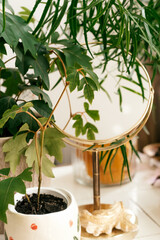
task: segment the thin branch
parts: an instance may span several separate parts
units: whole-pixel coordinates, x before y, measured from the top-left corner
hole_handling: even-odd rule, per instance
[[[63,61],[59,55],[53,50],[51,50],[50,53],[54,53],[58,58],[61,62],[64,70],[65,77],[67,80],[67,73],[65,65]]]
[[[37,158],[38,164],[39,175],[38,176],[38,192],[37,194],[38,196],[37,209],[39,209],[40,192],[40,190],[42,179],[42,169],[41,158],[39,154],[38,139],[38,135],[37,137],[38,132],[36,132],[35,135],[35,145]]]
[[[40,126],[41,130],[43,130],[43,126],[39,120],[31,113],[28,111],[25,112],[32,117],[38,124]]]
[[[16,58],[16,56],[13,57],[4,62],[4,64],[5,64],[12,60]]]
[[[64,87],[67,81],[67,73],[65,65],[63,61],[59,55],[53,50],[52,49],[52,53],[54,53],[61,62],[63,67],[66,80],[66,82],[64,79],[60,70],[59,71],[60,74],[64,85]],[[70,99],[69,94],[67,89],[66,88],[66,93],[68,100],[69,107],[70,113],[71,116],[72,114],[71,102]]]
[[[62,97],[65,92],[67,87],[69,84],[67,81],[66,84],[59,98],[52,111],[44,127],[45,130],[48,125],[54,112],[57,107],[57,106],[59,103]]]

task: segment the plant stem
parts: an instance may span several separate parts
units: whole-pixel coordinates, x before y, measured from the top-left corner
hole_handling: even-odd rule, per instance
[[[44,127],[45,130],[46,128],[47,127],[54,112],[61,99],[63,95],[66,90],[66,89],[69,84],[67,81],[66,84],[59,98],[52,111]]]
[[[40,156],[38,163],[39,165],[39,171],[38,186],[38,199],[37,206],[39,209],[40,197],[40,191],[42,180],[42,166],[43,152],[44,138],[45,129],[42,130],[41,141]]]
[[[62,64],[64,71],[65,78],[67,79],[67,73],[65,65],[63,61],[59,55],[53,50],[51,50],[50,53],[54,53],[60,61]]]
[[[37,196],[38,194],[37,208],[39,208],[40,191],[41,184],[42,180],[42,169],[41,158],[39,154],[38,139],[38,135],[37,137],[38,132],[36,132],[35,135],[35,145],[37,158],[38,166],[39,175],[38,178],[38,191]]]
[[[28,111],[25,112],[32,117],[38,124],[40,126],[41,130],[43,130],[43,126],[39,120],[32,114]]]

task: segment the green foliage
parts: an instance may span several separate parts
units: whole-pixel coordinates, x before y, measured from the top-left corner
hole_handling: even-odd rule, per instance
[[[2,175],[7,176],[8,176],[9,172],[10,172],[10,168],[3,168],[5,169],[0,169],[0,177],[2,177]]]
[[[21,7],[22,10],[19,12],[19,14],[26,22],[28,18],[28,16],[29,16],[31,12],[28,8],[24,7]],[[31,23],[34,23],[35,21],[34,17],[33,19],[32,17],[30,20]]]
[[[86,101],[84,104],[84,106],[85,112],[95,121],[100,119],[99,111],[97,110],[91,110],[89,109],[89,105]]]
[[[6,223],[7,223],[6,212],[6,211],[8,208],[8,204],[14,204],[14,193],[17,192],[24,194],[25,194],[26,191],[24,181],[31,181],[32,179],[31,174],[32,176],[31,168],[27,168],[19,175],[15,177],[9,177],[5,179],[0,181],[0,194],[1,198],[0,199],[0,220]],[[4,170],[0,170],[0,174],[4,174]]]
[[[64,141],[63,143],[63,138],[66,136],[60,132],[55,128],[48,128],[47,130],[46,128],[44,139],[44,147],[46,147],[46,149],[47,149],[50,156],[55,156],[56,159],[60,162],[62,162],[62,150],[65,146]]]
[[[29,108],[33,106],[31,102],[29,102],[25,104],[20,108],[19,106],[15,105],[12,106],[12,108],[5,111],[1,119],[0,120],[0,127],[1,129],[10,118],[13,119],[14,119],[17,114],[18,113],[22,111],[24,111],[24,112],[28,110]]]
[[[26,53],[28,49],[32,55],[35,56],[36,56],[36,50],[35,46],[37,43],[36,39],[34,37],[29,31],[31,31],[31,30],[24,20],[18,16],[10,14],[6,12],[5,15],[5,20],[6,22],[4,31],[2,31],[3,29],[3,16],[1,12],[0,13],[0,37],[4,37],[3,38],[9,45],[15,49],[18,44],[19,40],[21,39],[23,44],[24,50]]]
[[[2,85],[2,86],[6,87],[6,90],[5,95],[8,96],[12,96],[14,94],[18,94],[19,92],[18,84],[22,84],[22,79],[17,69],[6,68],[8,69],[2,69],[0,73],[0,78],[3,79],[4,79],[4,81]],[[14,85],[13,83],[14,81]]]
[[[87,135],[87,139],[90,140],[94,140],[95,138],[95,133],[98,133],[98,128],[97,130],[96,126],[89,122],[87,122],[84,126],[83,123],[82,115],[81,115],[78,114],[73,117],[73,121],[74,119],[75,121],[73,125],[73,128],[75,128],[75,134],[77,138],[80,134],[85,135],[85,134]],[[98,111],[92,110],[87,109],[88,112],[85,112],[91,117],[95,120],[99,115],[98,116]],[[86,103],[87,105],[88,107],[88,103]],[[90,112],[91,110],[91,114]]]
[[[6,154],[5,159],[6,162],[9,162],[10,168],[13,174],[15,174],[16,169],[19,164],[22,153],[24,153],[24,149],[27,147],[26,136],[27,138],[27,133],[19,135],[15,138],[12,138],[3,145],[3,152],[7,153]]]
[[[15,105],[14,104],[12,108],[7,110],[3,115],[3,116],[0,120],[0,128],[2,128],[6,122],[7,122],[9,118],[13,119],[16,115],[18,110],[19,110],[19,107]]]
[[[75,120],[75,123],[73,124],[73,128],[75,128],[75,136],[77,137],[82,133],[83,127],[83,120],[81,115],[77,114],[74,118],[73,116],[73,120]]]
[[[35,139],[33,139],[33,140],[30,144],[25,152],[26,160],[26,162],[29,167],[34,167],[38,175],[38,162],[36,149],[35,144]],[[42,172],[45,176],[50,177],[54,177],[52,169],[53,169],[54,165],[52,161],[46,156],[50,154],[49,153],[45,147],[43,147],[42,165]],[[38,140],[38,147],[40,150],[40,143]]]
[[[18,165],[19,165],[20,158],[22,154],[26,156],[26,162],[30,168],[35,166],[35,170],[36,170],[38,174],[38,166],[37,151],[35,143],[35,137],[29,144],[27,141],[27,134],[30,130],[27,124],[26,124],[21,127],[21,128],[19,132],[20,134],[14,138],[13,138],[6,142],[3,146],[3,150],[6,154],[5,159],[6,162],[9,162],[11,171],[14,174]],[[63,141],[64,135],[54,128],[48,128],[45,132],[42,160],[42,173],[47,176],[50,177],[54,177],[52,170],[54,166],[53,162],[54,161],[49,158],[54,156],[58,161],[62,162],[62,150],[65,146],[64,142]],[[38,139],[38,148],[40,151],[41,147],[41,134]],[[45,120],[44,125],[46,122]]]
[[[92,140],[96,139],[95,138],[95,134],[93,133],[98,133],[98,129],[92,124],[88,122],[84,125],[84,126],[82,130],[82,133],[83,135],[86,134],[87,131],[87,139]]]

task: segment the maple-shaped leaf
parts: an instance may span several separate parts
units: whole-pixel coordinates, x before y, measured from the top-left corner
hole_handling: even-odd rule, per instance
[[[29,59],[29,63],[30,63],[34,70],[34,72],[36,76],[40,76],[41,77],[43,82],[45,86],[45,89],[49,90],[50,86],[48,74],[49,64],[45,56],[41,55],[40,55],[35,59],[36,58],[31,58]]]
[[[21,107],[23,111],[28,111],[29,108],[33,107],[33,106],[32,102],[28,102],[24,104],[21,106]]]
[[[1,129],[4,125],[9,119],[9,118],[14,119],[16,115],[18,110],[19,110],[19,107],[17,105],[13,105],[11,109],[6,110],[5,112],[0,120],[0,127]]]
[[[26,137],[27,137],[27,133],[26,133],[16,136],[16,137],[9,140],[3,145],[3,152],[5,152],[5,162],[9,162],[10,166],[10,168],[13,174],[14,174],[18,165],[20,161],[20,158],[22,154],[27,146]]]
[[[32,179],[31,175],[32,175],[31,169],[29,168],[27,168],[19,175],[15,177],[11,177],[0,181],[0,219],[1,220],[6,223],[7,223],[7,221],[6,212],[8,208],[8,204],[14,204],[14,193],[17,192],[23,194],[27,193],[26,192],[26,188],[24,182],[25,181],[31,181]]]
[[[25,152],[26,160],[26,164],[27,162],[28,167],[32,167],[34,166],[36,172],[38,175],[38,165],[37,154],[35,144],[35,139],[32,140],[32,141]],[[43,150],[42,163],[42,172],[45,176],[50,177],[54,177],[52,169],[53,169],[54,165],[53,161],[50,160],[48,156],[49,154],[46,148],[46,147],[43,146]],[[38,138],[38,151],[40,155],[40,142]]]
[[[62,50],[66,58],[67,67],[71,67],[76,65],[77,64],[82,65],[80,66],[84,66],[89,69],[93,68],[91,66],[91,62],[90,64],[91,59],[90,57],[86,55],[86,51],[81,47],[79,45],[71,44],[73,45],[66,47],[68,48],[63,48]]]
[[[82,133],[83,125],[83,120],[81,115],[77,114],[77,115],[73,117],[73,120],[75,120],[75,123],[73,124],[73,128],[75,128],[75,136],[77,137]]]
[[[48,128],[47,130],[46,128],[44,139],[44,145],[48,151],[49,155],[51,156],[55,156],[55,157],[58,161],[62,162],[63,154],[62,155],[62,150],[65,146],[64,141],[63,143],[63,138],[66,136],[63,134],[55,128]]]
[[[53,161],[50,160],[48,154],[48,152],[46,148],[45,147],[43,151],[42,164],[42,173],[46,176],[52,178],[54,178],[53,169],[54,165],[55,166],[53,162]]]
[[[82,133],[83,135],[86,134],[87,131],[87,139],[90,140],[94,140],[95,138],[95,134],[93,133],[98,133],[98,130],[96,126],[88,122],[87,122],[83,128]]]
[[[35,144],[35,139],[33,139],[31,143],[29,145],[26,151],[25,152],[26,162],[28,166],[28,167],[32,167],[34,166],[36,172],[38,173],[38,167],[37,156]]]
[[[24,112],[28,110],[29,108],[33,106],[34,105],[30,102],[29,102],[27,103],[26,103],[20,107],[16,105],[13,105],[11,109],[7,109],[4,113],[1,119],[0,120],[0,128],[2,128],[7,121],[11,118],[12,119],[16,118],[15,117],[20,111],[21,109],[21,113],[23,110]]]
[[[4,38],[4,39],[8,44],[14,48],[15,48],[20,40],[22,40],[23,45],[25,53],[28,49],[35,58],[36,54],[36,44],[38,44],[37,40],[35,38],[31,33],[32,30],[31,29],[24,20],[20,17],[6,12],[5,15],[6,21],[5,28],[5,29],[2,33],[3,27],[3,15],[0,11],[0,36]]]
[[[32,103],[34,108],[40,115],[46,117],[47,119],[50,115],[52,111],[52,108],[49,107],[47,103],[42,100],[33,100]],[[54,120],[53,114],[52,116],[52,120]]]
[[[99,111],[97,110],[91,110],[89,109],[89,105],[86,101],[84,104],[84,106],[85,112],[95,121],[100,119]]]

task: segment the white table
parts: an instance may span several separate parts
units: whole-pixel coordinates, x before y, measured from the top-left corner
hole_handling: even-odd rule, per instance
[[[116,201],[123,201],[125,207],[132,209],[138,218],[139,227],[139,231],[137,237],[136,235],[136,240],[160,240],[160,186],[151,186],[151,183],[157,170],[160,174],[160,170],[149,167],[149,163],[139,163],[138,166],[137,172],[132,182],[125,184],[120,186],[106,187],[101,188],[101,203],[113,203]],[[93,202],[92,188],[88,186],[81,185],[76,182],[73,177],[73,173],[72,166],[62,166],[54,168],[55,179],[52,179],[51,186],[59,188],[65,188],[73,193],[79,205],[91,203]],[[0,236],[0,240],[4,240],[3,236]]]

